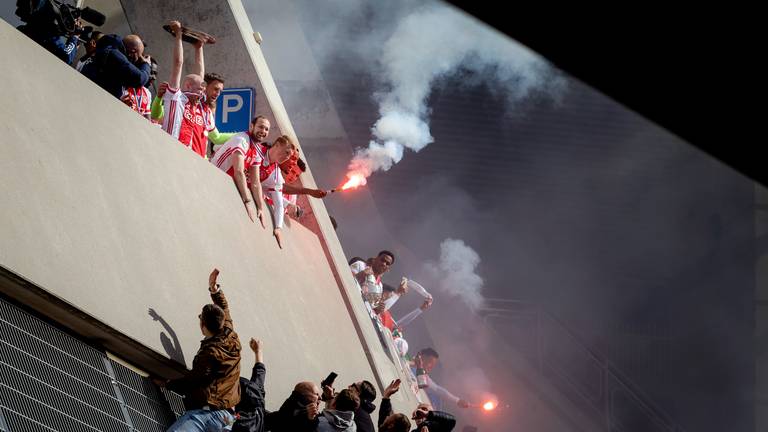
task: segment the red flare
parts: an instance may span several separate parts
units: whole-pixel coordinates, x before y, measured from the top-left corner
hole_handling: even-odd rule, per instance
[[[358,174],[349,174],[348,177],[348,181],[338,188],[340,190],[345,190],[358,187],[366,184],[367,181],[364,175]]]

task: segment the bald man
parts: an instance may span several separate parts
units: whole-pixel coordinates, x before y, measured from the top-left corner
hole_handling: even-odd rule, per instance
[[[149,89],[145,86],[137,87],[124,87],[121,101],[145,118],[150,119],[150,106],[152,97]],[[123,43],[125,47],[127,58],[135,64],[141,64],[144,58],[144,44],[140,37],[136,35],[129,35],[123,38]]]
[[[117,98],[122,98],[124,88],[140,88],[145,86],[149,80],[151,71],[150,57],[143,54],[143,44],[138,36],[132,34],[121,39],[116,33],[102,36],[98,41],[93,61],[83,67],[82,73]],[[126,45],[130,46],[130,53]]]
[[[319,407],[321,394],[319,387],[315,384],[311,382],[301,382],[295,385],[293,392],[284,402],[278,411],[272,412],[266,415],[265,422],[265,430],[276,432],[314,432],[318,423],[318,415],[321,411]]]
[[[198,41],[195,46],[195,63],[190,74],[185,75],[182,81],[183,53],[181,23],[177,21],[171,21],[169,25],[175,37],[172,60],[173,59],[168,89],[163,96],[163,129],[192,151],[204,158],[207,158],[207,134],[215,128],[215,123],[211,109],[204,101],[205,87],[204,76],[205,72],[203,52],[204,41]]]

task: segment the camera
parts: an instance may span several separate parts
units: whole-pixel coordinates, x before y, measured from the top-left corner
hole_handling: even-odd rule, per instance
[[[79,29],[76,20],[81,19],[97,26],[103,25],[107,19],[104,14],[88,7],[78,8],[61,0],[17,0],[15,14],[26,24],[18,28],[40,43],[36,38],[54,37],[72,34],[85,34],[84,29],[90,33],[94,27]]]

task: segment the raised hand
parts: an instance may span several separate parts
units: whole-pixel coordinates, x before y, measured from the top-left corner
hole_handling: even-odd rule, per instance
[[[382,398],[388,399],[399,390],[400,385],[401,381],[400,379],[395,379],[384,390]]]
[[[217,282],[217,278],[219,274],[219,270],[215,268],[214,268],[209,277],[209,291],[212,292],[216,290]]]

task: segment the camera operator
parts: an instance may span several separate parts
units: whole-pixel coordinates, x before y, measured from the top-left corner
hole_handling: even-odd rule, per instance
[[[103,33],[99,31],[92,31],[84,41],[85,54],[79,59],[75,67],[77,71],[82,72],[83,67],[88,64],[92,62],[96,51],[96,47],[98,40],[102,37]]]
[[[51,34],[44,30],[27,24],[17,27],[20,31],[63,61],[68,64],[72,64],[76,55],[80,40],[77,35],[82,31],[82,27],[78,26],[72,31],[64,35],[56,34]]]
[[[89,8],[81,9],[58,0],[17,0],[15,13],[25,24],[18,27],[20,31],[68,64],[72,64],[76,55],[79,44],[82,40],[77,36],[90,33],[94,28],[82,26],[80,18],[99,26],[104,24],[105,16],[99,12]]]
[[[111,34],[102,36],[97,43],[93,61],[84,67],[82,73],[111,94],[119,99],[123,96],[124,88],[142,88],[149,82],[151,71],[151,60],[149,56],[143,54],[144,46],[140,38],[136,35],[129,35],[122,39],[118,35]]]

